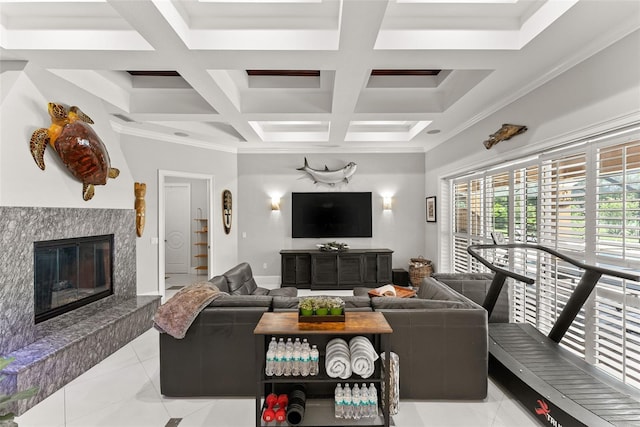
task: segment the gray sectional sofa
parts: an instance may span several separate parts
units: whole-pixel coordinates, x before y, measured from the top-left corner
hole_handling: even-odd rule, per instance
[[[391,351],[398,353],[400,364],[400,397],[404,399],[417,399],[422,400],[441,399],[460,400],[485,398],[487,393],[488,351],[488,331],[487,312],[479,305],[431,277],[423,278],[415,298],[375,297],[371,299],[372,310],[383,312],[393,331],[390,344]],[[361,294],[369,290],[360,288],[354,290],[354,294]]]
[[[253,368],[255,364],[254,341],[253,331],[263,313],[271,310],[274,296],[293,297],[297,296],[297,288],[281,288],[270,290],[256,286],[249,263],[241,263],[219,276],[214,277],[209,281],[224,292],[229,294],[215,300],[204,309],[197,316],[183,339],[176,339],[167,334],[160,334],[160,371],[161,391],[163,395],[177,397],[210,396],[255,396],[255,376]]]
[[[346,311],[382,311],[394,330],[390,340],[391,350],[400,356],[400,397],[404,399],[484,399],[487,393],[487,315],[483,308],[441,282],[431,278],[425,278],[415,299],[365,296],[368,289],[354,290],[355,296],[344,297]],[[254,396],[256,391],[255,365],[256,357],[254,330],[263,312],[297,310],[298,297],[289,293],[298,291],[294,288],[282,288],[257,294],[244,268],[239,272],[211,279],[211,283],[225,287],[225,282],[231,295],[218,298],[200,312],[182,341],[165,334],[160,334],[160,369],[161,393],[166,396],[184,397],[207,396]]]
[[[434,273],[431,277],[445,284],[457,292],[465,296],[480,305],[482,305],[493,279],[493,274],[487,273]],[[493,311],[489,319],[489,323],[509,323],[509,309],[508,286],[503,286]]]

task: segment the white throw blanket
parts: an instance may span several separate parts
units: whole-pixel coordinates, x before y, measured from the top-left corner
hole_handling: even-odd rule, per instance
[[[351,370],[363,378],[369,378],[374,372],[375,366],[375,362],[379,357],[369,339],[363,336],[356,336],[350,340],[349,345],[351,360]]]
[[[337,378],[346,379],[350,377],[352,372],[349,346],[345,340],[340,338],[334,338],[328,342],[326,347],[325,368],[327,375],[332,378]]]

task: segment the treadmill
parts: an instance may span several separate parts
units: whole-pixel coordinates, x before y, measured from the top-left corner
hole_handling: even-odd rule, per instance
[[[542,425],[558,427],[579,426],[640,426],[640,391],[625,384],[591,365],[575,354],[560,345],[561,341],[602,275],[640,282],[640,273],[619,271],[583,263],[554,250],[540,245],[524,243],[509,244],[472,245],[467,248],[468,253],[494,273],[494,277],[483,304],[490,317],[506,279],[510,278],[532,285],[536,280],[508,269],[508,256],[515,255],[515,251],[531,250],[545,253],[583,270],[582,276],[547,336],[528,323],[489,323],[489,374],[510,391],[520,402]],[[503,254],[493,263],[482,255],[487,250]]]

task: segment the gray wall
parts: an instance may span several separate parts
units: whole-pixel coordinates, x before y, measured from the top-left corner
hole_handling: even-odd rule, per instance
[[[11,206],[71,207],[84,208],[133,209],[133,182],[120,146],[120,136],[110,127],[110,119],[101,100],[33,64],[27,64],[23,70],[3,70],[0,74],[1,100],[0,109],[0,206]],[[44,155],[45,171],[39,170],[30,153],[29,142],[33,131],[50,125],[51,121],[46,107],[49,101],[77,105],[94,120],[93,129],[106,146],[112,165],[121,171],[117,179],[108,179],[105,186],[96,186],[94,198],[85,202],[82,197],[82,183],[72,176],[50,145]]]
[[[582,137],[586,137],[621,125],[640,121],[640,30],[628,36],[504,108],[427,153],[425,157],[425,184],[427,193],[438,194],[441,178],[458,172],[481,170],[486,166],[521,157]],[[429,223],[426,230],[426,256],[436,261],[442,252],[442,238],[446,238],[448,230],[439,213],[437,224]],[[528,132],[500,143],[487,151],[481,143],[504,123],[514,123],[528,126]],[[447,259],[442,259],[440,270],[448,268]]]
[[[135,136],[123,135],[121,144],[134,180],[147,183],[146,204],[146,224],[143,237],[137,240],[137,264],[138,294],[156,293],[158,281],[158,245],[151,242],[153,238],[158,238],[158,170],[163,170],[212,175],[214,180],[213,200],[210,207],[213,213],[213,223],[208,228],[213,235],[213,246],[211,250],[214,264],[214,272],[209,272],[209,276],[223,272],[237,264],[237,228],[234,223],[230,234],[226,235],[222,228],[221,203],[221,194],[224,189],[230,189],[235,197],[237,186],[237,169],[236,154],[223,152],[152,140]]]
[[[316,244],[334,240],[346,242],[353,248],[388,248],[394,251],[393,258],[394,268],[408,268],[408,259],[423,253],[425,225],[424,157],[423,153],[393,154],[334,154],[307,154],[310,167],[323,170],[325,164],[331,169],[339,169],[352,160],[359,166],[350,184],[338,184],[334,187],[314,183],[306,174],[295,169],[304,165],[304,154],[239,154],[238,159],[238,195],[235,210],[238,220],[238,261],[249,261],[256,276],[280,276],[280,249],[314,249]],[[373,216],[373,238],[320,239],[292,239],[291,234],[291,192],[313,192],[314,191],[372,192]],[[392,195],[394,208],[390,211],[382,211],[383,195]],[[281,211],[271,211],[270,202],[273,195],[281,196]]]

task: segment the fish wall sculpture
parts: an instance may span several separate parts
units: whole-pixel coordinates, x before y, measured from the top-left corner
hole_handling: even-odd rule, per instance
[[[485,140],[483,143],[486,149],[490,149],[496,144],[502,141],[511,139],[512,137],[523,133],[529,129],[525,126],[521,125],[507,124],[503,124],[501,128],[497,131],[489,136],[489,139]]]
[[[310,167],[305,156],[304,162],[304,166],[296,169],[305,172],[313,179],[314,183],[321,183],[333,186],[338,183],[343,182],[348,183],[350,178],[355,174],[357,168],[357,164],[353,162],[349,162],[347,165],[340,169],[335,170],[331,170],[325,165],[324,170],[314,169]]]

